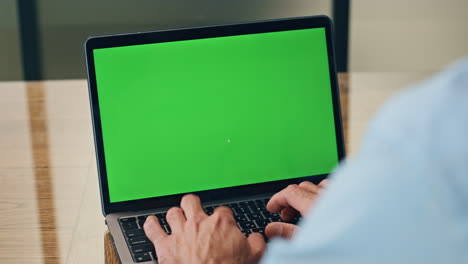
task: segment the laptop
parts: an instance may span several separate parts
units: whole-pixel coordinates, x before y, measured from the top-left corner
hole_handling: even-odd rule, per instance
[[[178,206],[183,195],[191,192],[200,196],[206,213],[211,215],[215,206],[224,205],[232,208],[239,228],[247,236],[253,232],[263,233],[266,225],[271,222],[282,221],[279,215],[268,211],[265,206],[271,196],[288,185],[305,181],[320,182],[334,169],[345,154],[343,140],[339,96],[332,40],[332,21],[327,16],[317,16],[139,33],[94,37],[88,39],[85,45],[90,99],[103,213],[121,263],[157,263],[157,253],[142,229],[146,216],[155,215],[168,234],[172,229],[165,220],[165,211],[174,206]]]

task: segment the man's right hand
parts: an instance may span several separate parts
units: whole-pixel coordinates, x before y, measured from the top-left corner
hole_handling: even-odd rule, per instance
[[[327,183],[328,180],[325,179],[317,185],[307,181],[300,183],[299,185],[295,184],[290,185],[281,191],[271,197],[267,205],[268,210],[273,213],[280,213],[281,217],[283,221],[289,221],[299,214],[302,216],[306,215],[311,208],[321,191]],[[265,233],[269,239],[278,236],[285,238],[291,238],[298,227],[293,224],[279,222],[270,223],[266,228]]]

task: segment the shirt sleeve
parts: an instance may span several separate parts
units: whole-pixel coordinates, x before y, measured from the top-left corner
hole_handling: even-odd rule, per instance
[[[360,152],[352,159],[341,165],[331,177],[331,182],[309,214],[300,225],[300,230],[291,241],[276,239],[271,243],[262,261],[263,264],[289,263],[393,263],[468,263],[468,76],[468,60],[465,60],[398,96],[385,105],[370,126]]]

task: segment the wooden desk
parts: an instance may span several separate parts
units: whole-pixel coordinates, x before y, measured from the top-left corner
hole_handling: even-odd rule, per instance
[[[110,234],[107,230],[104,235],[104,247],[105,263],[108,264],[116,264],[120,263],[119,258],[116,251],[112,241],[112,239]]]
[[[0,82],[0,224],[0,263],[105,263],[103,236],[107,229],[101,212],[97,173],[94,152],[94,146],[88,99],[87,85],[85,80],[22,82]],[[424,76],[420,74],[376,73],[355,73],[348,75],[340,74],[343,113],[346,129],[348,150],[352,153],[370,116],[386,97],[402,86]],[[106,248],[112,248],[110,243],[106,243]]]

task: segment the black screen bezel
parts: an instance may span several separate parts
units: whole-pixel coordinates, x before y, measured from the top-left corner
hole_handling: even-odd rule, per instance
[[[314,16],[263,21],[248,23],[213,26],[128,34],[94,37],[88,38],[85,45],[89,92],[94,134],[96,155],[101,195],[103,215],[119,212],[150,209],[158,207],[178,206],[181,198],[185,193],[173,195],[135,200],[111,203],[109,194],[104,151],[99,107],[93,53],[94,49],[176,41],[250,34],[312,28],[325,28],[326,35],[331,88],[334,111],[334,117],[338,159],[342,160],[345,156],[344,142],[342,129],[341,110],[335,62],[333,42],[333,24],[330,18],[326,16]],[[328,176],[324,174],[277,181],[253,184],[196,192],[203,201],[226,199],[249,195],[275,192],[290,184],[296,183],[307,180],[317,183]]]

